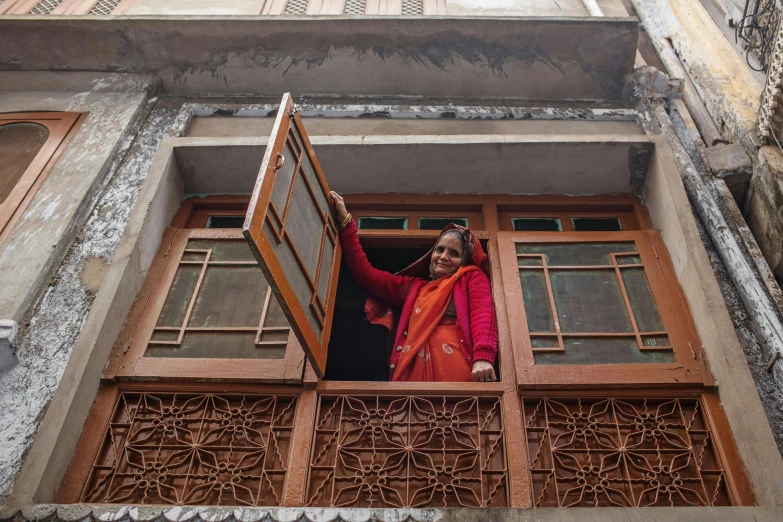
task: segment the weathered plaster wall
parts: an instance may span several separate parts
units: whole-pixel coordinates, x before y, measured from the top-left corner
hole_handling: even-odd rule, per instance
[[[73,348],[83,329],[95,297],[82,282],[84,266],[91,259],[110,260],[126,228],[133,206],[153,157],[164,136],[180,134],[187,122],[180,119],[179,103],[173,108],[160,106],[152,111],[135,138],[126,140],[116,156],[121,161],[114,164],[108,185],[101,191],[97,204],[56,272],[42,299],[37,303],[21,340],[18,366],[0,378],[0,465],[0,505],[8,494],[42,420],[49,413],[74,421],[62,403],[49,410],[49,402],[56,390],[67,365],[87,364],[85,359],[71,359]],[[52,455],[43,451],[33,451],[28,455],[33,467],[42,460],[46,466]],[[106,359],[96,365],[89,375],[95,391]],[[94,398],[94,394],[88,397],[71,397],[88,410]],[[109,322],[104,326],[119,328],[124,320],[124,315]],[[43,438],[57,436],[59,430],[41,430]],[[158,247],[156,241],[150,255],[147,251],[147,264]],[[56,455],[67,464],[71,454]],[[130,300],[135,299],[136,291],[131,290]],[[134,259],[142,266],[144,260]]]
[[[284,93],[374,96],[493,97],[558,100],[620,100],[627,75],[632,72],[639,24],[632,18],[557,18],[373,17],[351,18],[297,17],[207,17],[115,18],[97,21],[53,15],[49,17],[0,17],[0,68],[19,70],[52,70],[139,71],[157,74],[169,92],[195,93],[274,94]],[[56,53],[49,42],[57,41]]]
[[[101,76],[78,74],[71,77],[65,72],[58,80],[48,74],[0,72],[0,112],[45,111],[62,111],[88,113],[86,119],[57,162],[28,207],[0,247],[0,318],[22,321],[26,312],[59,262],[77,230],[81,228],[117,152],[122,148],[130,130],[145,111],[145,99],[155,82],[149,77],[118,78],[114,75]],[[38,91],[45,86],[54,90]]]
[[[643,135],[644,131],[636,122],[628,121],[540,120],[479,120],[431,119],[353,118],[322,118],[304,117],[303,121],[310,136],[405,135],[453,135],[494,134],[507,135],[530,134],[596,134]],[[269,136],[274,122],[273,117],[248,117],[217,116],[213,117],[194,117],[185,136],[192,137]]]

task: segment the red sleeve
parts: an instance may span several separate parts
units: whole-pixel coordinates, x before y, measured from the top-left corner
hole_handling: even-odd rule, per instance
[[[340,235],[343,260],[348,267],[356,284],[377,298],[389,305],[396,306],[403,306],[411,285],[416,278],[396,275],[372,267],[363,251],[358,238],[356,222],[351,221],[343,230]]]
[[[498,339],[497,326],[490,282],[489,278],[482,272],[478,271],[467,282],[468,299],[471,334],[473,338],[473,352],[474,360],[484,360],[494,364],[498,349]]]

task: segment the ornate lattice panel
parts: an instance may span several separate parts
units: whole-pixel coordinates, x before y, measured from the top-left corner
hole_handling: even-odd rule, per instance
[[[285,9],[285,14],[305,14],[307,9],[309,0],[288,0]]]
[[[346,0],[343,11],[344,14],[353,15],[361,15],[365,14],[366,4],[366,0]]]
[[[409,16],[423,15],[423,0],[402,0],[402,4],[401,13],[403,15],[411,15]]]
[[[41,0],[28,14],[39,15],[46,15],[51,13],[54,9],[58,7],[62,0]]]
[[[113,11],[118,5],[121,0],[100,0],[92,9],[89,14],[96,15],[101,15],[106,16],[111,15]]]
[[[80,498],[82,502],[93,503],[275,506],[281,503],[295,408],[295,398],[265,395],[138,393],[121,393],[115,407],[102,444]]]
[[[726,483],[726,476],[713,445],[714,435],[706,423],[700,399],[524,399],[524,418],[530,459],[534,507],[606,506],[714,506],[730,504]]]
[[[507,474],[500,399],[476,397],[369,397],[338,396],[321,398],[310,461],[307,500],[313,506],[388,507],[453,507],[508,506]]]

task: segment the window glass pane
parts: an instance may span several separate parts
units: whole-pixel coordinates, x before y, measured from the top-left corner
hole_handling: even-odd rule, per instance
[[[230,240],[191,239],[185,249],[146,352],[148,357],[193,358],[229,358],[278,359],[284,357],[290,330],[289,325],[260,268],[255,261],[246,242],[240,239]],[[211,250],[208,265],[203,264]]]
[[[525,310],[529,331],[534,332],[555,332],[554,322],[543,270],[531,270],[520,270],[520,278],[522,286]]]
[[[620,364],[643,363],[667,363],[674,362],[674,356],[672,350],[661,350],[639,351],[635,338],[589,337],[578,337],[574,338],[566,337],[564,340],[565,352],[556,353],[534,352],[534,359],[536,364],[546,365],[559,364]]]
[[[619,218],[572,218],[572,223],[575,231],[620,231],[622,230]]]
[[[624,252],[637,252],[634,242],[613,242],[611,243],[564,243],[560,244],[554,243],[544,244],[538,243],[534,244],[520,243],[516,245],[517,254],[546,254],[548,265],[553,266],[596,265],[612,265],[610,254]]]
[[[245,216],[209,216],[207,221],[206,228],[242,228],[245,220]]]
[[[460,218],[456,217],[451,218],[447,217],[442,218],[440,217],[423,217],[418,219],[418,227],[422,230],[441,230],[451,223],[465,227],[468,227],[468,218],[464,217]]]
[[[35,123],[20,122],[7,124],[0,126],[0,203],[4,202],[48,138],[49,132],[45,126]]]
[[[282,359],[285,355],[285,345],[269,347],[257,347],[255,344],[256,332],[213,332],[187,331],[184,336],[180,346],[150,346],[147,351],[146,356],[151,357],[178,358],[251,359]]]
[[[403,217],[359,217],[357,225],[359,229],[380,229],[403,230],[407,230],[407,218]]]
[[[643,268],[626,268],[621,270],[621,272],[633,313],[640,331],[645,332],[664,331],[665,329],[651,290],[649,282]]]
[[[530,218],[525,217],[521,218],[512,218],[513,231],[562,231],[562,226],[559,218]]]
[[[576,333],[633,332],[633,330],[616,274],[614,270],[557,270],[549,273],[561,329],[564,332]]]

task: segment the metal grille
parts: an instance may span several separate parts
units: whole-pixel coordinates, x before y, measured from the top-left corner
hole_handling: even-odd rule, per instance
[[[113,11],[117,6],[121,0],[100,0],[92,9],[89,14],[96,15],[101,15],[106,16],[111,15]]]
[[[294,421],[295,398],[265,395],[225,394],[121,393],[80,500],[89,503],[276,506],[281,504],[283,485],[287,471],[288,453]]]
[[[60,4],[62,0],[41,0],[28,14],[39,15],[45,15],[49,14]]]
[[[309,0],[289,0],[286,5],[285,14],[306,14],[307,9]]]
[[[321,397],[310,459],[307,501],[310,506],[357,507],[379,508],[384,507],[502,507],[508,505],[506,463],[500,398],[439,396],[421,397],[337,396]]]
[[[423,15],[423,0],[403,0],[401,14],[404,15],[409,15],[413,16],[418,15]]]
[[[730,506],[726,483],[726,474],[717,456],[712,433],[703,414],[703,405],[699,399],[527,399],[523,399],[525,428],[531,464],[533,502],[535,507],[592,507],[615,506],[635,507],[658,506]]]
[[[366,0],[346,0],[343,13],[350,15],[361,15],[365,14],[366,4]]]

